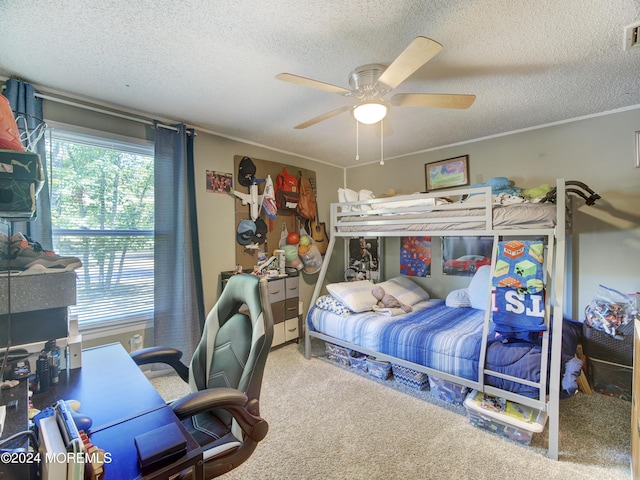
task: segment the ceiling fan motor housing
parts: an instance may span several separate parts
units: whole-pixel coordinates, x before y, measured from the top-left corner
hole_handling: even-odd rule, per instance
[[[357,68],[351,72],[349,79],[349,84],[353,91],[354,96],[361,99],[363,98],[374,97],[379,98],[389,91],[389,89],[383,89],[381,84],[376,83],[378,79],[386,69],[387,65],[377,64],[369,64]]]

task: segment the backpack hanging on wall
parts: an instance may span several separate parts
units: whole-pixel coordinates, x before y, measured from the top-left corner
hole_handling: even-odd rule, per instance
[[[300,173],[299,184],[299,194],[300,196],[297,208],[297,213],[299,217],[309,220],[315,218],[317,207],[314,192],[310,180],[304,177]]]
[[[295,176],[292,175],[287,172],[286,167],[283,167],[281,173],[277,176],[275,189],[276,201],[277,205],[280,210],[295,210],[297,209],[300,197],[298,186],[298,181]]]

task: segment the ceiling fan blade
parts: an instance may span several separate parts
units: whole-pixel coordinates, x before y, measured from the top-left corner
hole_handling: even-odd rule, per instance
[[[286,73],[281,73],[276,75],[276,79],[312,88],[323,90],[331,93],[335,93],[343,95],[352,94],[351,90],[323,82],[292,74]]]
[[[469,108],[474,102],[476,98],[476,95],[456,94],[425,94],[409,93],[407,94],[396,94],[391,99],[392,105],[401,106],[442,108],[463,109]]]
[[[395,88],[418,69],[441,51],[443,47],[440,43],[426,37],[419,36],[394,60],[378,79],[378,83],[384,84],[391,90]]]
[[[303,129],[328,119],[341,113],[352,109],[354,106],[348,105],[342,107],[326,113],[307,121],[300,124],[294,127],[294,129]]]

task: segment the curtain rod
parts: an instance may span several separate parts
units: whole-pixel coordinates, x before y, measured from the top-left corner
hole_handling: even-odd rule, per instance
[[[42,99],[79,108],[120,118],[145,124],[153,126],[154,125],[152,121],[147,119],[125,115],[125,114],[96,107],[52,96],[43,94],[37,91],[34,96]],[[158,123],[159,127],[175,131],[178,132],[178,128],[168,125]],[[4,80],[6,82],[10,78],[0,77],[0,80]],[[6,90],[6,85],[2,85],[2,91]]]
[[[149,125],[155,125],[152,121],[127,115],[124,114],[95,107],[46,95],[39,93],[33,94],[38,98],[83,109],[116,117]],[[161,123],[157,123],[159,127],[175,131],[178,132],[177,128],[169,125],[165,125]]]

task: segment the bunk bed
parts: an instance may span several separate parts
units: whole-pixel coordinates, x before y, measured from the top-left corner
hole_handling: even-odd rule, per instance
[[[562,351],[564,321],[563,317],[567,239],[571,221],[569,194],[580,192],[580,197],[594,202],[600,196],[579,182],[557,179],[555,187],[538,203],[497,203],[495,193],[490,186],[446,190],[447,200],[434,193],[345,201],[331,204],[331,235],[325,258],[313,293],[305,331],[305,357],[311,358],[311,338],[316,338],[492,395],[501,397],[546,412],[549,423],[548,457],[558,460],[559,402],[562,395],[565,366]],[[324,285],[329,262],[338,238],[367,237],[400,237],[414,236],[493,236],[495,252],[504,237],[543,239],[544,259],[540,264],[544,286],[541,304],[543,308],[540,348],[533,352],[538,366],[538,377],[519,374],[519,368],[505,368],[492,360],[500,357],[493,348],[500,348],[500,342],[491,342],[495,329],[491,311],[492,281],[487,282],[486,293],[482,294],[483,309],[448,307],[444,301],[421,297],[414,302],[412,314],[393,316],[376,315],[371,312],[355,313],[345,321],[315,306]],[[432,333],[421,333],[429,318],[446,317],[445,324],[455,325],[450,336],[436,324],[436,352],[421,352],[422,345]],[[489,276],[495,277],[496,255],[493,255]],[[457,357],[449,359],[446,347],[455,348]],[[349,335],[354,331],[359,331],[359,335]]]

